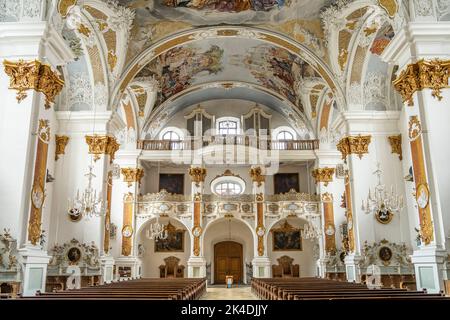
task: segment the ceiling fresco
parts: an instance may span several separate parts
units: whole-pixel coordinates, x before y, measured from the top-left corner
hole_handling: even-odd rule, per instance
[[[219,0],[119,0],[120,3],[133,9],[137,12],[137,18],[149,21],[162,20],[183,21],[197,26],[202,25],[209,25],[222,23],[231,24],[253,24],[277,22],[277,23],[289,20],[305,18],[310,19],[318,18],[322,7],[332,2],[331,0]]]
[[[136,16],[131,33],[127,60],[129,61],[157,41],[171,34],[201,26],[207,26],[224,24],[235,25],[249,25],[281,32],[289,35],[294,39],[309,46],[324,58],[325,50],[322,42],[323,34],[320,19],[320,12],[324,5],[330,4],[331,0],[199,0],[120,0],[119,2],[134,11]]]
[[[190,86],[220,81],[239,81],[245,83],[251,83],[265,87],[284,97],[296,106],[300,106],[300,86],[304,78],[313,77],[319,77],[313,68],[296,56],[284,49],[265,44],[256,40],[235,38],[226,40],[222,39],[209,39],[174,48],[159,56],[144,67],[135,78],[142,78],[155,77],[160,83],[162,89],[157,103],[162,103],[172,96],[186,89]]]

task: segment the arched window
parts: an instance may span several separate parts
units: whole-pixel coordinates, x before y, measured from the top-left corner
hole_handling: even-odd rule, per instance
[[[177,127],[171,126],[167,127],[160,131],[158,135],[160,140],[175,141],[179,141],[183,140],[185,136],[185,132],[181,129]]]
[[[238,118],[230,117],[224,117],[217,119],[217,134],[222,135],[236,135],[239,133],[240,127],[239,119]]]
[[[281,131],[277,134],[276,139],[277,140],[294,140],[293,134],[291,132],[285,131]]]
[[[214,190],[216,194],[221,195],[236,195],[241,194],[243,190],[242,189],[241,185],[235,182],[231,181],[226,181],[218,183],[214,186]]]
[[[178,141],[181,140],[179,134],[173,131],[166,131],[162,136],[162,140]]]

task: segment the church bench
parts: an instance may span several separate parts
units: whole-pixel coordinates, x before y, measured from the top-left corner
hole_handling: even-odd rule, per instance
[[[103,285],[86,287],[79,289],[44,293],[38,292],[35,297],[24,298],[27,299],[50,299],[55,300],[78,299],[131,299],[135,300],[146,299],[156,300],[163,299],[190,300],[200,298],[206,291],[206,279],[141,279],[135,280],[121,281]]]

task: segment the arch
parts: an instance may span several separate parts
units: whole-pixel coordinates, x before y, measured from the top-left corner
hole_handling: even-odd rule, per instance
[[[153,252],[155,240],[148,239],[145,234],[146,226],[155,221],[157,217],[153,216],[148,218],[138,229],[134,238],[133,251],[135,256],[139,257],[142,264],[141,272],[146,277],[159,277],[159,265],[164,264],[164,259],[170,256],[174,256],[180,259],[180,264],[185,266],[184,275],[186,278],[187,274],[187,262],[191,253],[192,237],[188,227],[180,219],[173,217],[162,217],[170,220],[168,221],[178,229],[180,228],[184,229],[183,251]],[[143,256],[139,255],[138,245],[141,244],[145,247],[145,243],[152,245],[146,248]],[[167,222],[161,221],[165,224]]]
[[[280,133],[284,131],[289,132],[292,136],[295,141],[297,137],[297,134],[293,128],[286,126],[280,126],[273,129],[272,134],[272,139],[274,140],[278,140],[277,137]]]
[[[300,136],[303,127],[315,136],[311,123],[303,112],[291,102],[277,93],[259,85],[237,81],[229,82],[218,82],[194,85],[174,95],[156,107],[146,120],[142,128],[143,132],[147,132],[152,124],[158,122],[158,117],[162,116],[168,121],[177,111],[195,104],[205,101],[204,97],[200,99],[200,92],[207,94],[210,100],[219,99],[242,99],[245,92],[245,100],[251,101],[262,104],[280,113],[292,126]]]
[[[219,26],[211,27],[198,28],[194,30],[183,31],[160,40],[137,56],[133,60],[125,69],[114,90],[114,97],[111,108],[116,104],[122,93],[132,80],[145,65],[161,54],[177,46],[201,40],[212,38],[234,38],[255,39],[284,49],[300,58],[310,65],[324,79],[327,84],[336,94],[344,99],[338,101],[345,101],[342,88],[339,83],[334,77],[332,72],[323,60],[305,45],[298,42],[280,33],[254,27]]]
[[[163,140],[164,135],[169,132],[173,132],[179,136],[180,140],[183,140],[185,137],[185,132],[181,129],[176,127],[170,126],[172,127],[167,127],[160,131],[159,135],[159,139],[162,140]]]
[[[206,225],[201,240],[202,245],[201,246],[206,261],[211,267],[211,279],[214,283],[214,247],[217,243],[225,241],[232,241],[240,243],[243,247],[242,269],[244,270],[244,282],[247,282],[246,271],[246,263],[250,263],[254,257],[255,251],[256,236],[254,231],[248,222],[237,218],[226,218],[224,217],[213,220]],[[221,224],[227,224],[230,223],[231,235],[230,235],[227,227],[222,228]]]

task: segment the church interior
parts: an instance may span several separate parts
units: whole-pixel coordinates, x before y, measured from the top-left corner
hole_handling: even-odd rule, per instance
[[[450,295],[450,212],[450,173],[449,160],[450,112],[450,1],[423,0],[0,0],[0,149],[2,153],[0,171],[0,293],[1,299],[147,299],[152,300],[235,299],[287,300],[330,299],[447,299]]]

